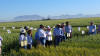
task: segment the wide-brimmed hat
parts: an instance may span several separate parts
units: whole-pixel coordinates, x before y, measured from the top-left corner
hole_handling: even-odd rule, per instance
[[[21,33],[26,33],[26,31],[27,30],[23,29],[22,28]]]

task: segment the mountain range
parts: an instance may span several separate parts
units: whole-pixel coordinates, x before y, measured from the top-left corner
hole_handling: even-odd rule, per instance
[[[38,20],[49,19],[47,18],[52,19],[66,19],[79,18],[83,18],[96,17],[100,17],[100,14],[91,15],[87,15],[81,14],[71,15],[67,14],[67,15],[53,16],[43,17],[44,16],[36,15],[27,15],[19,16],[13,17],[15,18],[8,21],[23,21],[34,20]],[[8,22],[5,20],[0,20],[0,22]]]

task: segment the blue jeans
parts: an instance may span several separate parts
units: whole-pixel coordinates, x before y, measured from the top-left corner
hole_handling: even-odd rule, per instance
[[[40,41],[42,45],[45,45],[46,41],[46,38],[42,37],[41,39],[40,37]]]

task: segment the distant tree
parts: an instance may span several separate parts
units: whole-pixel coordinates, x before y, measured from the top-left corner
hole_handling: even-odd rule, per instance
[[[42,20],[51,20],[49,17],[46,19],[43,18]]]
[[[47,20],[51,20],[48,16]]]

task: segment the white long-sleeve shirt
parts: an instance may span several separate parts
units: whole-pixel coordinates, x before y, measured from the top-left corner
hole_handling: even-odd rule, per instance
[[[46,31],[46,39],[50,41],[52,41],[52,35],[51,31]]]
[[[39,35],[40,39],[41,37],[46,38],[46,33],[43,29],[39,29]]]

